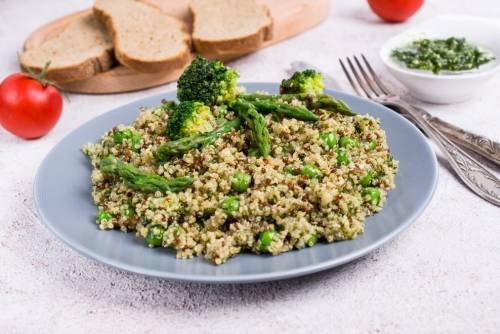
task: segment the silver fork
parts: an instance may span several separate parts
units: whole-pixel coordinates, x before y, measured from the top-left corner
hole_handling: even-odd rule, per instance
[[[472,157],[452,142],[422,115],[420,111],[402,100],[399,96],[392,93],[382,82],[364,55],[361,55],[364,65],[364,67],[355,55],[353,56],[354,62],[349,57],[345,57],[351,73],[340,58],[339,60],[340,64],[349,82],[357,94],[361,96],[365,96],[379,103],[383,103],[390,104],[403,110],[410,116],[412,121],[422,129],[438,146],[446,156],[452,168],[462,181],[475,193],[479,196],[495,205],[500,206],[500,180],[478,161]]]

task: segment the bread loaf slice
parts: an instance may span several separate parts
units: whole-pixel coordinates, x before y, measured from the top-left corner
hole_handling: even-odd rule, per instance
[[[112,37],[115,50],[115,56],[120,63],[132,69],[142,72],[163,72],[185,66],[190,61],[190,37],[181,21],[148,4],[133,0],[98,0],[94,3],[93,10],[94,14],[104,23]]]
[[[200,53],[209,56],[227,54],[234,54],[250,52],[260,48],[264,42],[272,38],[272,19],[267,8],[259,4],[254,0],[192,0],[190,6],[193,17],[193,30],[192,37],[195,50]]]
[[[89,14],[78,18],[64,29],[56,36],[46,41],[36,48],[27,50],[21,55],[20,60],[21,66],[38,74],[49,60],[51,62],[48,70],[47,79],[55,82],[68,82],[87,79],[98,73],[110,69],[114,62],[112,41],[108,35],[105,28],[92,14]]]

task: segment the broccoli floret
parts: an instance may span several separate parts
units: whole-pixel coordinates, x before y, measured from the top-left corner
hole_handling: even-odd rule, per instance
[[[322,94],[325,86],[323,80],[322,74],[311,69],[305,69],[307,70],[295,72],[289,79],[283,79],[280,86],[280,94],[294,94],[301,93],[317,95]]]
[[[175,101],[172,101],[163,99],[161,102],[162,103],[160,107],[163,110],[168,112],[176,108],[177,104]]]
[[[166,131],[168,136],[173,140],[185,137],[187,137],[214,130],[215,119],[209,107],[200,102],[188,101],[183,101],[174,109],[170,111]]]
[[[234,99],[238,92],[237,85],[238,73],[232,69],[227,67],[219,60],[210,61],[198,55],[180,77],[177,84],[177,96],[180,101],[199,101],[209,106],[218,105],[230,100]]]

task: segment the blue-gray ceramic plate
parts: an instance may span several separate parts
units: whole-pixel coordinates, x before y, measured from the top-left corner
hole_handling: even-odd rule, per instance
[[[384,209],[379,213],[366,219],[365,233],[354,240],[325,244],[319,244],[311,248],[288,252],[278,256],[258,255],[246,253],[235,256],[223,265],[217,266],[201,258],[178,260],[172,250],[159,248],[151,249],[132,233],[125,234],[119,231],[100,231],[95,224],[96,209],[91,198],[91,165],[81,149],[84,144],[97,141],[109,129],[119,124],[129,124],[137,117],[139,107],[159,105],[161,98],[174,99],[175,91],[143,99],[120,107],[93,119],[66,136],[48,155],[39,167],[34,184],[35,201],[42,221],[56,236],[84,255],[112,266],[136,273],[176,280],[217,283],[266,281],[289,278],[321,271],[346,263],[362,256],[375,249],[400,233],[420,215],[432,198],[437,182],[437,164],[435,155],[424,136],[407,120],[385,107],[357,97],[336,91],[327,92],[342,99],[360,114],[369,114],[380,119],[392,153],[401,165],[395,181],[397,187],[390,192]],[[278,85],[273,83],[247,83],[247,91],[259,91],[277,92]]]

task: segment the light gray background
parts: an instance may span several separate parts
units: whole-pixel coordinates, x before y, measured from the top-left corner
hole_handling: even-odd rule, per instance
[[[500,331],[500,210],[473,195],[459,183],[446,167],[440,166],[440,180],[434,199],[420,219],[399,237],[377,251],[354,263],[316,275],[288,281],[253,285],[213,286],[174,283],[125,273],[88,260],[65,246],[41,225],[34,210],[32,188],[34,174],[43,157],[63,136],[84,122],[112,108],[145,96],[173,89],[173,84],[140,92],[108,96],[70,95],[59,124],[47,137],[34,141],[22,141],[0,129],[0,333],[95,333],[214,332],[350,332],[388,333],[411,332],[471,332],[492,333]],[[447,0],[428,0],[420,12],[406,24],[381,24],[369,10],[365,1],[335,0],[327,22],[311,31],[233,63],[245,81],[277,81],[285,75],[284,69],[291,60],[302,59],[311,61],[338,78],[348,89],[336,61],[337,57],[363,51],[380,67],[376,54],[382,42],[413,24],[438,14],[457,13],[500,18],[500,5],[494,0],[465,1]],[[0,0],[0,78],[18,70],[16,55],[29,33],[41,24],[63,15],[89,6],[91,1],[12,1]],[[500,77],[496,76],[483,90],[481,95],[468,102],[447,106],[424,105],[434,114],[458,125],[500,140]]]

